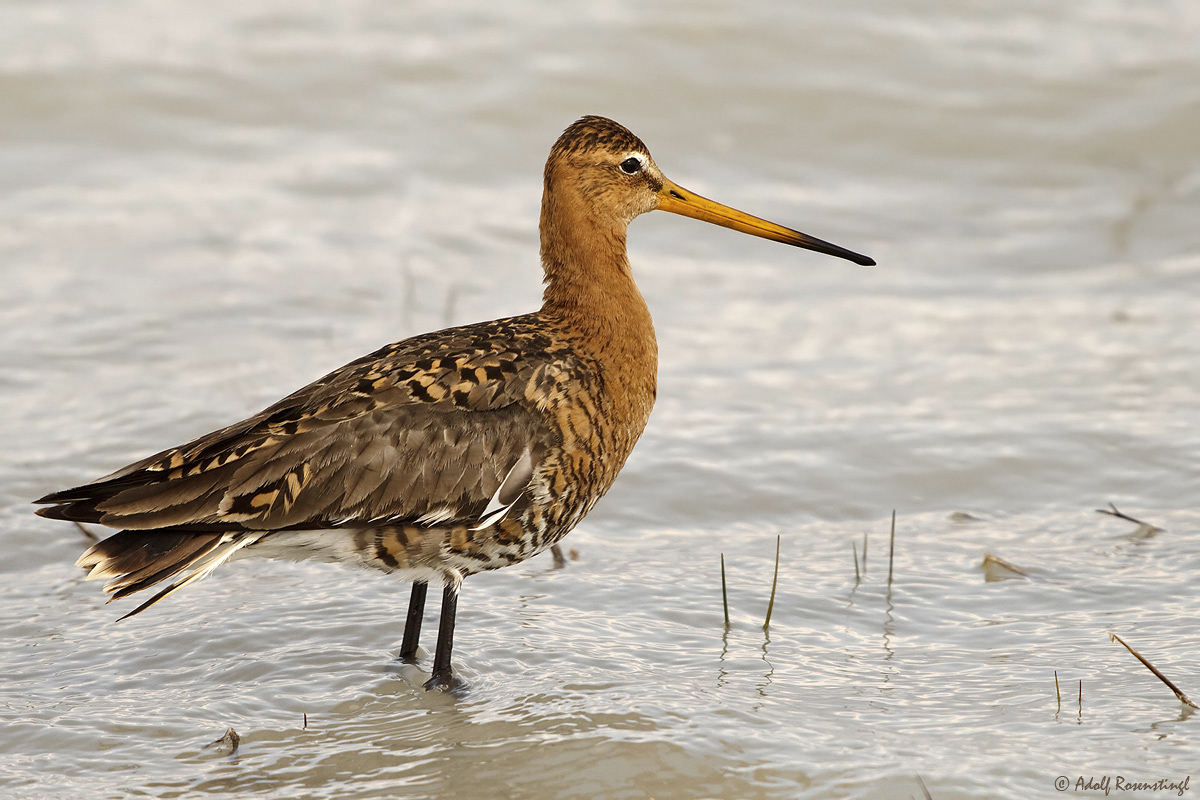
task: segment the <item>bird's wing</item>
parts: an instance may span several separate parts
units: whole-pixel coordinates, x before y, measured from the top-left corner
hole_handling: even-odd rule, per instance
[[[341,368],[244,421],[157,454],[92,483],[44,497],[37,502],[54,504],[38,512],[48,517],[93,522],[133,530],[170,528],[195,531],[296,529],[397,523],[434,524],[476,524],[519,495],[555,437],[534,402],[544,385],[560,383],[572,364],[546,342],[514,341],[511,329],[489,329],[486,324],[425,335],[389,346]]]

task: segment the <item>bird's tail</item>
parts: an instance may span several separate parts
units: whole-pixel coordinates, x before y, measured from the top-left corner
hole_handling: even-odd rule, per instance
[[[186,571],[187,574],[120,619],[135,615],[176,591],[206,576],[240,549],[257,541],[264,533],[250,531],[195,533],[166,530],[149,531],[125,530],[97,543],[79,557],[76,563],[89,571],[87,580],[109,580],[103,589],[111,595],[110,601],[143,590]]]

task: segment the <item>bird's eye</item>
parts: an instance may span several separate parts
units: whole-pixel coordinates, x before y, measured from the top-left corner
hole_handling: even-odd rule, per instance
[[[636,157],[630,157],[619,163],[619,168],[625,173],[631,175],[636,173],[642,169],[643,165],[642,161]]]

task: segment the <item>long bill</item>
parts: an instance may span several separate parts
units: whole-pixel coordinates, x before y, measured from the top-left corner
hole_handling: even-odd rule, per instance
[[[664,178],[663,188],[658,192],[658,209],[697,219],[751,235],[846,259],[863,266],[873,266],[877,263],[871,258],[817,238],[742,212],[711,200],[689,191]]]

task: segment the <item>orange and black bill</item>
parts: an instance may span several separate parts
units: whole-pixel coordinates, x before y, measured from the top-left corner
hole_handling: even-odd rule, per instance
[[[755,236],[846,259],[863,266],[873,266],[877,263],[871,258],[825,241],[745,213],[703,197],[687,190],[668,180],[664,180],[664,185],[658,193],[659,200],[658,209],[694,218]]]

